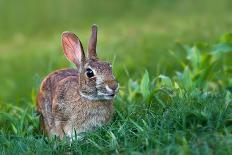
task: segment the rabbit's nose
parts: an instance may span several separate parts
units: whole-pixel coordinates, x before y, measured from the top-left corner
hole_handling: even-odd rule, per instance
[[[107,81],[106,88],[108,91],[116,92],[118,90],[119,84],[115,81],[113,80],[109,80],[111,81]]]

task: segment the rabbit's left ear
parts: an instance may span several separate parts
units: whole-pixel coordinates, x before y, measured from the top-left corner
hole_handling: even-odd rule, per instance
[[[97,58],[96,48],[97,42],[97,27],[98,26],[94,25],[92,27],[92,32],[91,36],[89,40],[88,51],[88,56],[91,60],[91,58],[93,59]]]
[[[64,51],[64,53],[68,60],[72,62],[76,65],[78,69],[81,68],[84,63],[85,59],[84,51],[81,43],[79,39],[74,33],[70,32],[63,32],[62,37],[62,44]]]

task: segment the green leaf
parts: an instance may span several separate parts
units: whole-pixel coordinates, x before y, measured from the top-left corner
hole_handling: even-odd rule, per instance
[[[224,43],[232,44],[232,33],[228,33],[223,35],[222,35],[220,39],[221,42]]]
[[[225,53],[232,52],[232,44],[220,43],[221,44],[216,44],[213,48],[213,53]]]
[[[149,88],[149,82],[150,82],[148,70],[147,72],[146,70],[142,78],[140,85],[140,91],[143,97],[146,98],[148,97],[150,93]]]
[[[226,108],[227,110],[228,105],[232,103],[232,94],[228,91],[227,91],[225,99]]]
[[[117,138],[116,137],[112,131],[108,131],[109,136],[111,140],[111,146],[113,146],[114,150],[118,145]]]
[[[190,62],[192,67],[193,67],[194,70],[197,70],[199,68],[200,62],[200,57],[201,59],[200,55],[201,57],[199,49],[195,46],[191,48],[187,48],[187,54],[188,52],[187,58]]]
[[[182,142],[180,154],[183,155],[190,155],[191,154],[190,151],[189,145],[186,139],[186,138],[183,137],[182,140]]]
[[[184,87],[188,89],[192,88],[192,85],[193,81],[192,83],[191,73],[188,66],[186,66],[182,75],[182,76],[181,80]]]
[[[167,76],[163,75],[159,75],[160,80],[161,78],[161,83],[165,86],[169,87],[170,88],[174,87],[173,86],[171,79]]]
[[[139,92],[139,86],[137,82],[138,81],[134,81],[131,79],[129,79],[128,86],[128,100],[131,101],[132,101],[132,100],[136,94],[137,93]]]

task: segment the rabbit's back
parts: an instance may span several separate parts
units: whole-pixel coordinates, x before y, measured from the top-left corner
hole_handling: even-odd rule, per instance
[[[40,122],[43,129],[48,135],[50,131],[53,127],[54,127],[56,119],[63,120],[63,121],[68,118],[64,118],[65,116],[59,114],[59,116],[55,116],[57,112],[56,113],[57,107],[57,102],[61,102],[67,98],[66,93],[64,92],[67,86],[65,86],[65,81],[69,82],[67,83],[72,83],[74,87],[71,88],[74,89],[78,89],[77,87],[78,85],[77,80],[78,74],[77,70],[73,69],[63,69],[52,72],[49,75],[45,77],[41,84],[37,98],[37,112],[39,113],[40,117]],[[58,96],[57,92],[62,92]],[[63,109],[60,109],[61,112],[63,112]],[[61,99],[61,101],[58,100]],[[60,118],[55,118],[58,117]]]

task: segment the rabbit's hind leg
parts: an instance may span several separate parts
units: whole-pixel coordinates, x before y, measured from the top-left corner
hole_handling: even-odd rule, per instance
[[[51,97],[50,93],[45,90],[44,92],[44,90],[40,90],[40,91],[37,97],[37,111],[40,116],[40,125],[43,131],[46,134],[50,135],[50,131],[54,123],[54,119],[52,115],[52,108]]]

